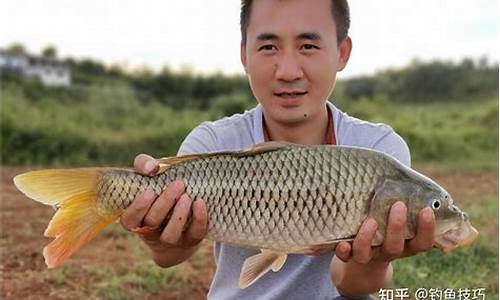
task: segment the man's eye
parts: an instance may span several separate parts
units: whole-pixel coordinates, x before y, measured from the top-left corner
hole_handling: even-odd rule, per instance
[[[301,47],[305,50],[310,50],[319,49],[319,47],[315,45],[311,44],[305,44]]]
[[[263,45],[265,46],[261,46],[259,49],[260,52],[262,50],[267,51],[271,51],[275,49],[275,46],[273,45]]]

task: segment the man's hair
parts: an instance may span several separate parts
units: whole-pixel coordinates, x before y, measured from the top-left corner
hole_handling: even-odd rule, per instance
[[[338,46],[347,36],[350,25],[350,17],[349,6],[346,0],[331,0],[331,11],[336,27],[337,36],[337,40]],[[246,43],[247,33],[253,0],[241,0],[240,25],[241,34],[243,43]]]

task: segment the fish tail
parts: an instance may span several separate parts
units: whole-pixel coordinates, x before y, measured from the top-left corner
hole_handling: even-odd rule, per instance
[[[97,207],[97,183],[107,169],[101,168],[83,168],[79,169],[61,169],[33,171],[18,175],[13,179],[17,188],[32,199],[47,205],[56,206],[58,209],[45,231],[44,236],[56,238],[43,249],[45,262],[49,268],[57,267],[81,247],[92,239],[103,229],[119,217],[119,213],[109,214],[99,213]]]

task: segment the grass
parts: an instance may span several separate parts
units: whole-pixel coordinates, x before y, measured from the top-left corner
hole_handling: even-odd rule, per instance
[[[186,134],[199,123],[213,116],[212,112],[188,110],[179,111],[154,103],[142,103],[125,89],[118,86],[90,89],[88,94],[75,100],[49,98],[33,99],[17,86],[7,86],[2,92],[1,130],[3,163],[18,165],[131,165],[133,157],[140,152],[161,156],[174,154]],[[335,104],[352,115],[371,121],[389,123],[410,145],[414,166],[453,172],[494,170],[498,168],[498,102],[497,98],[477,99],[452,103],[425,103],[397,104],[382,98]],[[94,248],[92,259],[83,268],[75,266],[52,270],[46,276],[51,289],[62,290],[70,296],[73,289],[79,291],[74,298],[131,299],[168,292],[171,298],[189,298],[197,287],[197,295],[204,295],[210,282],[214,267],[210,243],[205,243],[197,254],[187,262],[174,268],[162,269],[154,266],[145,247],[138,239],[122,229],[118,223],[104,231],[105,244],[114,246],[102,249]],[[486,288],[487,299],[498,298],[498,190],[485,194],[479,187],[473,186],[460,197],[467,200],[463,207],[480,231],[481,237],[471,248],[455,251],[445,257],[436,251],[397,261],[395,265],[394,287]],[[101,264],[104,259],[113,257],[119,243],[123,256],[107,264]],[[31,238],[29,228],[20,227],[18,231]],[[10,241],[3,238],[2,245]]]
[[[498,195],[489,195],[484,198],[484,201],[479,201],[470,206],[466,210],[470,218],[474,224],[479,230],[487,235],[487,241],[492,248],[496,249],[497,254],[498,252],[498,239],[497,232],[492,232],[491,229],[498,229],[498,216],[499,206]]]
[[[418,103],[396,104],[382,98],[370,100],[366,99],[350,103],[343,103],[343,109],[353,115],[374,122],[381,122],[389,124],[405,139],[411,151],[413,163],[421,165],[431,165],[436,164],[444,166],[448,169],[460,170],[481,169],[498,169],[498,98],[471,99],[471,101]]]
[[[188,261],[180,265],[169,268],[158,267],[150,258],[150,252],[138,237],[122,229],[119,224],[113,224],[100,235],[97,242],[93,242],[82,249],[82,254],[78,257],[70,259],[66,265],[53,269],[44,271],[45,282],[56,293],[60,295],[69,295],[73,298],[106,299],[115,300],[142,299],[174,299],[191,298],[196,295],[195,299],[200,299],[200,295],[205,295],[213,270],[212,243],[204,242],[201,249]],[[82,262],[76,262],[79,258]]]
[[[449,255],[444,255],[437,250],[401,260],[395,261],[393,288],[403,288],[408,287],[414,291],[419,287],[444,289],[451,288],[457,291],[461,288],[475,289],[480,288],[486,288],[486,299],[498,299],[498,267],[499,263],[498,250],[498,194],[489,194],[483,195],[477,191],[471,191],[470,195],[475,198],[463,204],[463,209],[468,213],[472,223],[480,233],[480,237],[470,247],[453,251]]]
[[[208,117],[208,113],[199,111],[177,111],[157,103],[140,103],[133,95],[117,90],[91,91],[86,99],[69,104],[60,99],[28,99],[22,90],[14,86],[6,88],[2,93],[1,129],[2,141],[2,157],[4,163],[18,165],[76,165],[107,164],[131,165],[134,156],[142,151],[157,156],[162,156],[175,154],[180,144],[189,131]]]
[[[151,262],[134,265],[133,271],[125,270],[121,271],[114,268],[107,268],[97,267],[87,268],[87,271],[93,276],[97,282],[95,288],[91,293],[92,298],[98,297],[104,299],[118,300],[119,299],[134,299],[141,298],[146,294],[150,294],[163,289],[171,280],[173,275],[176,271],[176,268],[162,269],[156,266]]]
[[[55,286],[56,287],[60,287],[66,284],[70,276],[68,267],[64,266],[61,267],[56,269],[51,272],[49,278],[49,282]]]
[[[419,287],[444,289],[451,288],[457,290],[461,288],[486,288],[487,299],[498,298],[498,251],[495,251],[485,237],[482,237],[469,248],[452,251],[449,255],[445,256],[436,250],[402,260],[398,260],[394,265],[394,278],[393,287],[399,288],[409,287],[413,291]]]
[[[2,142],[2,159],[5,164],[16,165],[113,165],[130,166],[135,155],[142,152],[157,156],[173,155],[189,131],[202,122],[218,115],[216,107],[205,111],[189,110],[176,110],[155,102],[141,102],[124,84],[106,83],[90,89],[72,101],[65,95],[58,98],[56,94],[39,98],[31,96],[21,86],[7,85],[2,90],[2,108],[0,121]],[[396,103],[384,98],[366,99],[356,101],[335,103],[350,114],[374,122],[383,122],[391,125],[407,142],[411,150],[413,162],[417,164],[440,164],[457,170],[478,169],[493,169],[498,167],[498,99],[493,97],[450,102]],[[228,103],[232,96],[227,96],[224,101]]]
[[[149,295],[161,291],[167,291],[172,284],[173,275],[177,272],[177,267],[164,269],[157,266],[144,254],[138,257],[131,253],[128,261],[124,261],[120,260],[119,263],[113,265],[105,264],[105,261],[97,261],[85,264],[81,267],[68,266],[64,266],[46,272],[46,282],[54,289],[68,290],[82,297],[94,299],[101,299],[122,300],[143,298],[144,295]],[[95,254],[100,254],[98,259],[105,259],[107,254],[97,250]],[[135,239],[135,237],[129,235],[128,239]],[[135,248],[131,248],[132,252],[137,252]]]

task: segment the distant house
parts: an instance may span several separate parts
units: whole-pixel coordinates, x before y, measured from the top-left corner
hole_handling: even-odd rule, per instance
[[[5,72],[14,72],[28,79],[36,79],[47,86],[69,86],[71,83],[71,71],[64,63],[53,58],[32,56],[28,55],[10,53],[5,51],[0,50],[0,71]]]

